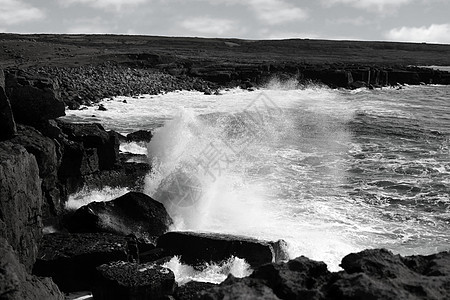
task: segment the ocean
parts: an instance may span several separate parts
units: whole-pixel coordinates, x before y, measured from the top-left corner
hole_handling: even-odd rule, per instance
[[[428,254],[450,249],[450,86],[425,85],[396,88],[345,90],[314,85],[300,86],[294,81],[282,82],[273,79],[266,87],[251,92],[239,89],[223,90],[220,95],[205,95],[199,92],[182,91],[153,96],[119,97],[101,101],[108,111],[99,111],[94,107],[68,112],[64,119],[74,122],[99,122],[106,128],[125,134],[142,129],[153,130],[154,136],[150,143],[123,143],[120,150],[146,155],[153,168],[145,180],[144,192],[162,202],[174,220],[173,230],[188,230],[237,234],[269,240],[285,239],[291,259],[301,255],[326,262],[331,271],[339,270],[340,260],[347,254],[369,248],[386,248],[401,255]],[[219,282],[223,279],[224,266],[208,266],[202,274],[174,259],[167,265],[175,270],[179,282],[191,279]],[[69,198],[68,207],[75,208],[93,201],[106,201],[125,193],[127,189],[106,188],[102,190],[83,190]],[[248,275],[248,265],[237,257],[228,262],[226,268],[242,276]]]

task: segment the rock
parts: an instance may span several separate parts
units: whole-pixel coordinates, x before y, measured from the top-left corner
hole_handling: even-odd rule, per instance
[[[77,210],[67,224],[67,228],[72,232],[110,232],[123,235],[133,234],[137,237],[146,239],[151,241],[157,236],[164,234],[172,223],[171,219],[163,205],[144,194],[136,192],[130,192],[118,198],[105,202],[93,202]]]
[[[207,291],[209,289],[217,286],[217,284],[210,283],[206,282],[201,282],[191,281],[177,288],[175,291],[174,297],[179,300],[190,300],[197,299],[200,297],[199,293],[203,291]]]
[[[34,156],[28,153],[24,147],[8,142],[0,142],[0,181],[1,185],[0,192],[0,235],[6,238],[11,246],[18,252],[19,261],[24,264],[27,270],[30,270],[35,261],[37,253],[37,245],[42,236],[42,222],[41,218],[42,212],[41,208],[43,203],[41,185],[38,165]]]
[[[38,123],[43,120],[54,119],[65,115],[65,106],[60,97],[59,85],[54,81],[48,78],[43,78],[31,73],[27,73],[23,71],[16,70],[6,73],[6,93],[10,101],[15,120],[20,123],[31,125]]]
[[[45,201],[42,209],[44,221],[60,214],[61,209],[59,185],[57,172],[60,164],[60,154],[54,141],[49,138],[44,136],[38,131],[31,127],[23,125],[17,125],[18,133],[11,141],[12,142],[23,146],[27,151],[35,156],[39,169],[39,175],[42,180],[41,187]]]
[[[277,262],[281,260],[277,253],[286,253],[285,249],[278,249],[286,243],[283,241],[275,242],[265,241],[239,236],[223,234],[207,233],[185,232],[169,232],[158,238],[157,247],[162,248],[166,250],[173,255],[181,255],[181,259],[188,264],[197,264],[207,262],[220,262],[234,256],[244,259],[254,268],[266,263]]]
[[[71,124],[63,122],[57,123],[65,135],[66,134],[69,140],[80,143],[80,141],[85,149],[96,149],[98,157],[99,166],[100,170],[108,170],[113,169],[119,160],[119,145],[120,143],[117,135],[113,132],[108,132],[99,124]]]
[[[265,285],[262,281],[252,278],[236,278],[229,274],[229,277],[222,283],[219,286],[210,288],[197,294],[199,296],[195,299],[212,299],[216,300],[221,299],[265,299],[269,300],[279,299],[269,287]],[[303,299],[301,298],[295,298],[298,299]]]
[[[90,290],[95,276],[95,268],[100,265],[114,261],[121,260],[127,260],[128,250],[127,238],[106,233],[82,233],[78,234],[52,233],[44,236],[40,245],[38,257],[33,269],[33,273],[39,276],[51,277],[58,286],[65,292],[69,292],[86,290]]]
[[[141,264],[119,261],[108,264],[101,265],[97,269],[99,273],[93,290],[93,295],[95,299],[105,300],[150,299],[161,299],[165,296],[172,295],[176,286],[174,273],[171,270],[151,264]]]
[[[329,297],[333,299],[446,299],[450,293],[450,275],[448,266],[448,262],[450,258],[450,253],[446,251],[435,256],[421,257],[409,257],[403,258],[388,251],[383,249],[374,249],[351,254],[343,258],[341,265],[346,272],[337,273],[329,283],[327,290]],[[428,266],[433,266],[438,272],[427,272]]]
[[[148,130],[140,130],[129,134],[126,136],[126,140],[129,142],[138,142],[143,141],[149,143],[152,138],[152,132]]]
[[[323,295],[321,290],[323,285],[327,283],[330,277],[331,273],[329,272],[325,263],[311,260],[303,256],[302,256],[284,263],[274,264],[274,263],[264,265],[257,269],[250,277],[265,280],[269,286],[280,299],[323,299]]]
[[[64,295],[59,290],[57,286],[48,278],[38,278],[27,273],[25,266],[18,261],[15,251],[12,248],[4,238],[0,237],[0,298],[6,300],[20,300],[24,299],[31,300],[39,300],[43,299],[54,300],[64,300]]]
[[[2,69],[0,69],[0,129],[1,127],[0,134],[0,141],[6,140],[12,137],[16,134],[16,126],[11,108],[9,100],[6,95],[5,90],[5,80],[4,73]]]
[[[101,103],[98,107],[98,110],[101,111],[107,111],[106,107],[102,104]]]

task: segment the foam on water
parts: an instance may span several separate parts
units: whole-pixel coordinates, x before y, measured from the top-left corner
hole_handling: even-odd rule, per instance
[[[145,192],[164,204],[175,221],[174,230],[195,230],[237,234],[272,240],[283,239],[287,241],[291,258],[301,255],[326,262],[331,270],[337,270],[343,255],[366,248],[385,247],[401,254],[424,254],[449,249],[450,191],[448,187],[450,182],[449,136],[448,89],[437,87],[406,87],[401,90],[390,89],[376,90],[338,91],[320,87],[297,88],[294,82],[284,85],[274,80],[266,89],[251,93],[237,89],[224,92],[222,96],[208,96],[195,92],[180,92],[140,99],[127,99],[127,103],[122,103],[123,98],[104,102],[108,112],[97,112],[95,108],[69,113],[67,118],[73,121],[91,121],[93,116],[107,127],[125,133],[140,129],[153,129],[153,139],[147,146],[148,156],[153,168],[146,178]],[[183,269],[182,274],[193,274],[193,270],[174,260],[171,267]],[[191,275],[179,275],[185,279]]]
[[[125,143],[121,143],[119,149],[122,152],[126,152],[134,154],[147,155],[147,146],[145,142],[123,142]]]
[[[220,283],[225,280],[228,275],[231,274],[238,278],[249,276],[253,271],[248,263],[243,259],[232,256],[228,260],[218,264],[213,264],[205,263],[205,266],[194,268],[181,262],[179,257],[175,256],[162,266],[168,268],[174,272],[176,281],[180,286],[190,281],[205,282]]]
[[[96,189],[84,188],[78,192],[74,194],[69,195],[69,198],[65,205],[65,209],[70,210],[76,210],[79,208],[92,202],[103,202],[112,200],[125,194],[130,190],[126,188],[113,188],[108,186],[101,189]]]

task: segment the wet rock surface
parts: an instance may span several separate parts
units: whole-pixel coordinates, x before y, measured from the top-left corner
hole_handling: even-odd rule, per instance
[[[163,299],[164,296],[173,295],[176,286],[174,273],[168,269],[150,264],[141,264],[119,261],[102,265],[97,268],[98,273],[96,282],[93,291],[94,299],[114,300],[133,299]]]
[[[206,262],[220,262],[225,260],[232,256],[243,258],[254,268],[263,264],[283,260],[286,256],[282,258],[275,254],[286,254],[285,249],[275,249],[286,246],[284,241],[273,242],[267,241],[263,241],[246,237],[223,234],[188,232],[169,232],[158,238],[157,247],[162,248],[172,255],[181,255],[181,259],[189,264],[200,264]]]
[[[66,225],[70,232],[110,232],[123,235],[133,234],[137,237],[147,239],[150,241],[166,232],[173,221],[162,204],[144,194],[136,192],[130,192],[118,198],[105,202],[93,202],[78,209],[68,221]]]
[[[0,141],[8,139],[14,136],[16,132],[16,126],[11,107],[9,100],[6,95],[5,90],[5,75],[3,69],[0,69],[0,129],[1,127],[0,136]]]
[[[128,259],[128,241],[126,237],[105,233],[81,233],[77,234],[59,233],[49,234],[44,236],[39,248],[38,257],[33,269],[33,273],[39,276],[51,277],[61,290],[67,292],[87,290],[91,289],[94,278],[95,268],[99,265],[115,261]]]

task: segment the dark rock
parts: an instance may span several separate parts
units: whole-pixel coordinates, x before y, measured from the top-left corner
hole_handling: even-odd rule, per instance
[[[18,252],[19,261],[24,264],[28,271],[30,270],[35,261],[37,253],[37,244],[42,236],[42,212],[41,208],[43,203],[41,186],[41,182],[38,165],[34,156],[28,153],[24,147],[8,142],[0,142],[0,181],[1,185],[0,192],[0,235],[6,238],[11,246]]]
[[[101,265],[97,269],[99,273],[93,290],[93,295],[95,299],[105,300],[150,299],[161,299],[165,296],[172,295],[176,286],[174,273],[170,270],[153,264],[141,264],[119,261],[108,264]]]
[[[172,223],[172,220],[161,203],[144,194],[136,192],[130,192],[112,201],[102,202],[93,202],[77,210],[67,224],[67,228],[72,232],[110,232],[124,235],[133,234],[137,237],[152,240],[157,236],[164,234]]]
[[[149,143],[152,137],[153,136],[151,131],[145,130],[140,130],[129,134],[126,136],[126,140],[129,142],[138,142],[143,141]]]
[[[102,104],[101,103],[98,107],[98,110],[101,111],[107,111],[106,107]]]
[[[32,272],[39,276],[52,277],[55,283],[65,292],[88,290],[92,287],[96,266],[118,260],[127,260],[128,251],[127,238],[106,233],[90,233],[74,234],[54,233],[45,235],[40,245],[38,258]]]
[[[285,245],[285,242],[277,242],[263,241],[246,237],[223,234],[206,233],[184,232],[169,232],[158,238],[157,247],[164,248],[173,255],[181,255],[181,259],[189,264],[197,264],[207,262],[220,262],[229,258],[230,256],[234,256],[245,259],[252,267],[257,267],[265,263],[276,262],[280,261],[282,258],[276,256],[277,253],[286,253],[284,249],[275,249]]]
[[[210,283],[206,282],[201,282],[191,281],[179,287],[175,290],[175,292],[174,297],[179,300],[188,300],[199,299],[200,297],[199,293],[203,291],[207,291],[209,289],[217,286],[217,284]]]
[[[382,249],[374,249],[348,255],[343,258],[341,265],[346,272],[338,273],[334,275],[327,288],[327,293],[330,299],[446,299],[450,293],[450,273],[448,273],[448,263],[450,256],[450,252],[444,252],[435,256],[421,257],[410,257],[402,258],[398,255],[394,255],[389,251]],[[428,266],[432,266],[437,272],[427,273]]]
[[[16,253],[4,238],[0,237],[0,298],[6,300],[21,300],[25,299],[30,300],[39,300],[43,299],[54,300],[64,300],[64,295],[59,290],[57,286],[48,278],[41,278],[28,274],[24,265],[19,262],[16,256]]]
[[[59,185],[57,172],[60,164],[60,158],[57,152],[58,148],[53,140],[44,136],[38,131],[31,127],[23,125],[17,125],[18,133],[11,141],[12,142],[23,146],[27,151],[35,156],[39,169],[39,175],[42,180],[41,187],[45,201],[42,209],[44,221],[60,214],[61,209]]]
[[[268,300],[279,299],[269,287],[267,286],[260,280],[252,278],[236,278],[229,274],[229,277],[222,283],[219,286],[210,288],[197,294],[198,298],[195,299],[212,299],[216,300],[223,299],[266,299]],[[303,299],[301,298],[295,298],[298,299]]]
[[[368,86],[366,82],[360,81],[356,81],[352,82],[349,86],[349,88],[353,89],[366,88]]]
[[[51,79],[37,76],[34,74],[16,70],[17,71],[11,71],[6,74],[6,93],[10,101],[15,120],[20,123],[32,125],[43,120],[54,119],[65,115],[65,106],[60,97],[59,85]]]
[[[0,129],[1,127],[0,134],[0,141],[8,139],[12,137],[16,134],[16,126],[11,108],[9,100],[6,95],[5,90],[5,80],[4,73],[2,69],[0,69]]]
[[[324,284],[328,282],[331,274],[327,269],[326,263],[311,260],[303,256],[302,256],[284,263],[274,264],[274,263],[264,265],[257,269],[251,276],[253,278],[265,280],[269,286],[280,299],[322,299],[323,295],[321,289]]]
[[[109,170],[115,167],[119,160],[119,139],[116,133],[105,131],[103,127],[99,124],[72,124],[61,122],[57,125],[62,129],[63,133],[67,135],[69,140],[80,143],[81,142],[85,150],[91,148],[96,149],[98,157],[99,166],[100,170]]]

